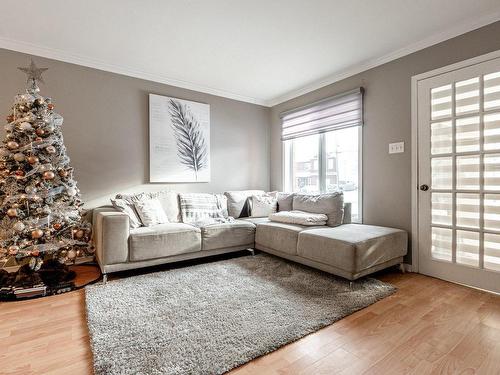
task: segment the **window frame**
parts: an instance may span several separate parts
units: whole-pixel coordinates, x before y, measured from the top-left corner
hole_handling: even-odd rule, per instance
[[[352,221],[355,223],[363,223],[363,142],[363,126],[354,126],[358,131],[358,206],[357,219]],[[343,129],[332,130],[328,132],[319,133],[318,150],[318,169],[320,193],[326,193],[326,178],[327,166],[326,143],[326,134],[341,130],[346,128],[341,128]],[[286,164],[288,160],[293,160],[293,139],[289,140],[284,140],[281,142],[282,152],[282,188],[284,189],[285,185],[293,186],[293,181],[287,181],[287,174],[291,179],[293,175],[293,163],[289,163],[288,168]],[[292,141],[288,151],[290,155],[286,155],[287,151],[285,145],[286,141]],[[300,136],[295,139],[301,138]]]

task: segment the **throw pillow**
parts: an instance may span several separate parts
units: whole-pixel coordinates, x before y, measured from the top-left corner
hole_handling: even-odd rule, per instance
[[[173,191],[163,190],[161,191],[148,193],[147,196],[151,199],[158,199],[163,208],[163,209],[166,214],[168,218],[169,222],[173,223],[176,222],[181,222],[181,214],[179,206],[179,200],[178,193]]]
[[[219,206],[218,198],[213,194],[193,193],[191,194],[179,194],[180,204],[182,219],[183,223],[194,223],[208,219],[219,218],[224,218],[223,211]]]
[[[295,195],[295,193],[291,193],[279,192],[277,193],[278,211],[291,211],[293,208],[293,198]]]
[[[128,215],[129,217],[129,224],[131,229],[137,228],[142,225],[140,218],[138,216],[133,203],[129,203],[123,199],[114,198],[116,199],[111,199],[111,203],[115,209]]]
[[[278,202],[274,194],[265,194],[263,195],[254,195],[250,198],[251,204],[251,208],[250,217],[267,217],[271,214],[277,212]]]
[[[228,210],[228,204],[227,197],[223,194],[214,194],[217,200],[218,206],[224,218],[228,218],[229,217]]]
[[[316,195],[304,195],[298,194],[293,197],[293,210],[324,214],[328,216],[327,225],[333,227],[341,225],[343,220],[343,192],[336,192],[332,193],[328,193]]]
[[[263,190],[246,190],[242,191],[228,191],[223,194],[227,197],[227,201],[228,215],[234,218],[248,217],[250,213],[250,205],[249,198],[253,195],[261,195],[265,193]]]
[[[271,221],[309,226],[322,226],[326,224],[328,217],[324,214],[319,214],[300,211],[282,211],[269,215],[269,220]]]
[[[146,199],[148,200],[137,201],[134,205],[141,219],[142,223],[146,226],[152,226],[154,225],[168,223],[168,218],[163,209],[161,204],[159,200],[155,199]]]

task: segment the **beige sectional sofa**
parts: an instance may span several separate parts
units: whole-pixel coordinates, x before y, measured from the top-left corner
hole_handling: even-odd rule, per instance
[[[389,266],[401,263],[407,251],[407,232],[398,229],[350,223],[350,204],[343,205],[341,221],[338,226],[307,226],[270,221],[267,217],[239,217],[234,221],[207,225],[195,226],[182,222],[178,200],[171,197],[173,193],[169,192],[168,199],[162,202],[170,222],[153,226],[143,226],[130,228],[130,216],[110,206],[96,208],[93,213],[94,233],[97,260],[105,278],[108,273],[244,250],[256,249],[319,269],[348,279],[353,280]],[[263,193],[263,191],[226,192],[230,198],[227,204],[229,215],[238,216],[248,213],[246,200],[248,196]],[[311,212],[318,212],[318,206],[311,207]],[[301,201],[301,209],[308,208]],[[177,207],[172,207],[172,202],[177,202]]]

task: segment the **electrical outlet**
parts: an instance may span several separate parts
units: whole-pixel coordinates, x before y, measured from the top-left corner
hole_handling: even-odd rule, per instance
[[[404,142],[398,142],[396,143],[390,143],[389,146],[389,154],[402,153],[404,153]]]

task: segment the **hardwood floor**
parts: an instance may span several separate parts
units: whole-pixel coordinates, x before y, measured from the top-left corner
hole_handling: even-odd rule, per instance
[[[266,374],[470,374],[500,374],[500,297],[472,289],[416,274],[402,274],[391,272],[378,277],[399,287],[397,293],[332,325],[267,355],[250,362],[232,371],[231,375]],[[65,294],[28,301],[0,303],[0,374],[69,374],[92,374],[91,353],[85,320],[84,297],[83,289]]]

